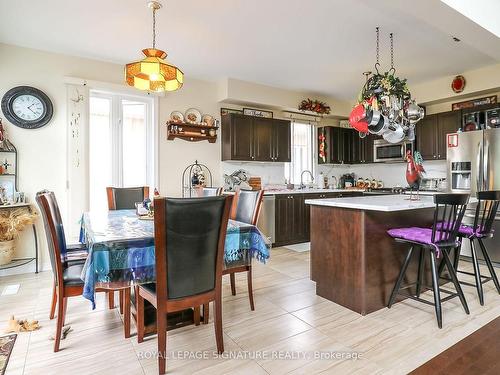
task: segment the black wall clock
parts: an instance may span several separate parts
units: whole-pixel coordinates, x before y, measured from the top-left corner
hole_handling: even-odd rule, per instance
[[[42,127],[48,123],[51,119],[53,114],[53,106],[51,101],[45,93],[38,89],[28,86],[19,86],[11,89],[3,96],[1,104],[2,111],[8,121],[17,126],[26,129],[34,129]]]

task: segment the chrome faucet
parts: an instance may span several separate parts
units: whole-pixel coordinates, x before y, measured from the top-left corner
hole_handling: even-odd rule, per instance
[[[303,182],[303,177],[304,173],[308,172],[311,177],[311,181],[313,182],[314,181],[314,177],[311,171],[307,170],[305,170],[301,172],[301,178],[300,189],[304,189],[306,186]]]

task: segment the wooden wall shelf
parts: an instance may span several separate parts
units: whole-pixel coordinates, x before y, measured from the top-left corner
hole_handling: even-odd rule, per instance
[[[168,121],[167,124],[167,140],[174,140],[175,138],[179,138],[187,141],[194,142],[207,140],[210,143],[215,143],[217,139],[217,134],[213,136],[208,134],[210,130],[214,130],[217,132],[218,127],[198,124],[194,124],[182,122],[182,123]],[[202,130],[206,132],[202,134]]]

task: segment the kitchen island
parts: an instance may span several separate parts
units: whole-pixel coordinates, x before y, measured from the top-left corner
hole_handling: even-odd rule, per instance
[[[310,255],[311,279],[316,282],[316,294],[364,315],[386,307],[390,294],[395,283],[408,249],[408,245],[398,243],[386,233],[388,229],[415,226],[428,227],[432,225],[435,205],[432,196],[421,196],[419,201],[410,201],[407,195],[385,195],[361,197],[305,200],[311,207],[310,226],[311,248]],[[411,262],[406,275],[408,281],[416,280],[418,262]],[[424,282],[430,285],[430,272],[426,268]]]

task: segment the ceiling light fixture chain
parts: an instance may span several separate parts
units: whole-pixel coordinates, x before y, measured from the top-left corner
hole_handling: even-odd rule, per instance
[[[379,56],[379,46],[380,32],[379,27],[376,27],[376,58],[375,69],[377,73],[378,74],[379,74],[379,70],[378,68],[380,67]]]
[[[390,51],[391,65],[391,69],[388,71],[393,75],[394,75],[396,70],[394,66],[394,38],[393,33],[390,33]]]

